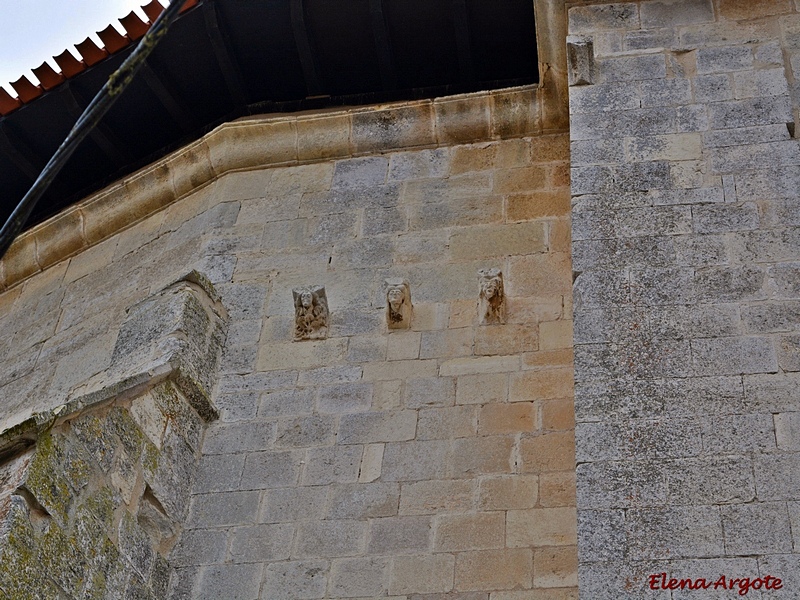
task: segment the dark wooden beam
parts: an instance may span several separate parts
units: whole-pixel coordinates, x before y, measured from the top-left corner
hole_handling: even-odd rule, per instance
[[[90,132],[89,137],[109,159],[119,167],[132,162],[133,158],[122,143],[109,127],[101,122]],[[72,120],[76,122],[82,115],[86,105],[77,95],[71,83],[67,82],[59,90],[60,96]]]
[[[13,132],[7,123],[0,121],[0,152],[8,157],[17,169],[22,173],[33,183],[37,178],[43,169],[45,164],[40,157],[38,157],[22,139]]]
[[[226,42],[221,29],[220,20],[216,8],[216,3],[210,0],[205,0],[202,5],[206,31],[212,46],[215,57],[222,73],[230,96],[234,104],[238,106],[248,105],[248,97],[241,72],[231,50]]]
[[[461,83],[475,83],[475,70],[472,55],[469,22],[466,0],[452,0],[452,10],[453,14],[458,57]]]
[[[161,104],[169,113],[172,118],[185,133],[189,133],[195,129],[194,125],[188,115],[190,114],[188,108],[182,105],[176,92],[169,82],[161,78],[153,68],[146,62],[141,67],[140,74],[143,80],[148,87],[155,95]]]
[[[307,96],[311,97],[324,95],[322,80],[315,58],[313,45],[306,26],[302,0],[290,0],[291,22],[296,46],[300,60],[306,84]]]
[[[383,9],[383,0],[370,0],[369,4],[372,29],[379,65],[382,84],[385,90],[397,90],[397,78],[392,57],[391,44],[389,34]]]

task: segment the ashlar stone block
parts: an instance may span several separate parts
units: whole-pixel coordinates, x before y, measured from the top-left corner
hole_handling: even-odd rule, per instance
[[[448,592],[453,589],[455,557],[450,554],[400,556],[394,559],[390,576],[389,593],[398,595],[416,593],[437,593]]]
[[[542,549],[534,551],[534,574],[533,583],[534,587],[555,588],[578,586],[578,560],[577,547],[571,547]]]
[[[455,584],[457,589],[466,591],[475,590],[502,590],[518,588],[530,588],[532,584],[533,554],[529,548],[506,548],[508,549],[488,550],[458,553],[457,557],[455,575]]]
[[[367,548],[367,552],[373,555],[402,554],[427,551],[430,547],[432,527],[431,518],[422,516],[402,516],[388,518],[374,519],[370,526],[370,538]]]
[[[305,560],[301,561],[279,562],[270,564],[267,568],[264,580],[264,588],[269,591],[269,597],[274,600],[314,600],[323,598],[325,595],[329,571],[329,562],[324,560]]]
[[[464,479],[462,480],[429,480],[403,484],[401,493],[400,514],[412,515],[417,514],[434,514],[442,512],[462,512],[468,510],[472,505],[473,492],[476,484],[473,480]]]
[[[388,569],[388,559],[371,557],[369,558],[355,558],[335,560],[332,563],[330,589],[331,597],[352,598],[367,598],[383,596],[387,586],[386,577]]]
[[[440,517],[437,521],[434,544],[434,551],[445,552],[501,548],[505,546],[505,518],[502,511],[494,511],[492,512],[446,516]]]
[[[295,554],[299,557],[343,557],[361,554],[364,550],[366,529],[366,523],[352,520],[325,520],[321,521],[309,521],[301,524],[298,529]]]
[[[761,503],[727,506],[722,508],[722,521],[725,534],[725,549],[733,555],[780,554],[792,552],[793,547],[788,514],[786,504],[782,503]]]
[[[618,2],[603,5],[575,7],[569,11],[569,28],[572,33],[589,32],[600,30],[636,29],[639,25],[639,8],[636,2]]]

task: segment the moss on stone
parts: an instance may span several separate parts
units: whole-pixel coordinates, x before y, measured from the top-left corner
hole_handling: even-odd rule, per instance
[[[35,588],[41,578],[41,570],[38,566],[38,548],[30,521],[27,516],[27,512],[21,505],[10,510],[7,520],[3,525],[6,532],[0,543],[0,588],[4,593],[3,598],[23,598],[22,593],[27,589]]]
[[[84,600],[102,600],[106,597],[107,583],[103,573],[96,571],[91,571],[88,576],[84,590],[81,598]]]
[[[77,438],[104,473],[109,471],[113,463],[114,452],[117,444],[116,439],[109,431],[103,420],[93,415],[86,415],[72,422],[72,430]]]
[[[88,576],[88,561],[80,550],[80,544],[77,536],[77,532],[67,533],[52,522],[49,528],[40,540],[39,553],[38,557],[42,568],[64,591],[73,596],[78,596]]]
[[[190,405],[172,381],[167,381],[152,390],[153,397],[159,409],[171,425],[186,441],[194,449],[198,450],[203,426],[203,421],[197,413]]]
[[[149,481],[153,479],[158,471],[161,458],[161,453],[155,445],[149,443],[145,445],[142,455],[142,467],[145,474],[145,478]]]
[[[120,440],[125,451],[132,458],[137,459],[141,451],[142,445],[146,437],[127,410],[120,407],[115,407],[109,412],[108,419],[109,423],[115,433]]]
[[[67,522],[73,498],[68,481],[62,474],[61,467],[64,455],[63,450],[60,446],[59,436],[49,433],[41,438],[37,446],[37,450],[29,468],[25,482],[25,486],[34,496],[41,505],[63,526]]]
[[[92,516],[103,528],[106,532],[110,531],[114,516],[114,495],[110,488],[104,487],[95,491],[84,499],[80,506],[78,514],[85,513]]]
[[[73,443],[65,448],[65,455],[62,467],[62,471],[68,483],[76,494],[81,492],[89,483],[93,470],[88,457],[83,448]]]

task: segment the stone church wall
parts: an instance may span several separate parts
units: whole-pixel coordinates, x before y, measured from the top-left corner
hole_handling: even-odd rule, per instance
[[[326,115],[237,122],[61,217],[69,259],[55,262],[50,233],[57,228],[51,221],[27,236],[2,265],[7,289],[0,297],[3,359],[0,390],[6,427],[107,385],[115,360],[140,334],[118,334],[133,308],[193,268],[210,279],[231,319],[211,398],[220,416],[207,426],[185,521],[166,557],[173,569],[170,598],[309,599],[379,598],[484,600],[575,599],[577,578],[573,402],[568,135],[547,130],[534,93],[526,89]],[[400,318],[387,325],[387,280],[407,295]],[[481,297],[481,280],[502,275],[503,306]],[[136,223],[120,232],[121,202],[129,203]],[[306,318],[301,299],[309,287],[316,312]],[[166,350],[183,338],[178,334],[162,344]]]
[[[789,1],[657,0],[574,7],[569,11],[571,76],[570,94],[572,169],[578,496],[581,599],[722,597],[736,592],[664,590],[670,578],[708,579],[779,577],[783,588],[748,591],[757,597],[796,598],[800,589],[798,545],[800,485],[798,363],[800,224],[800,150],[795,136],[798,104],[798,6]]]

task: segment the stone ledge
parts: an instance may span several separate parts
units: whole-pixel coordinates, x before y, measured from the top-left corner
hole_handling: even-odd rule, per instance
[[[33,444],[40,435],[57,425],[105,405],[142,395],[157,386],[171,382],[205,423],[217,419],[218,413],[211,400],[211,391],[227,333],[228,315],[216,291],[206,277],[196,271],[192,271],[167,287],[129,308],[127,317],[121,326],[109,368],[73,388],[63,404],[50,410],[35,414],[5,415],[6,421],[0,420],[0,458],[15,454]]]
[[[87,198],[19,236],[0,263],[0,292],[18,284],[33,275],[100,242],[230,172],[281,166],[289,166],[371,154],[519,137],[566,131],[568,125],[560,117],[558,95],[550,91],[551,87],[522,86],[514,88],[424,100],[314,113],[251,118],[225,123],[198,140]]]

